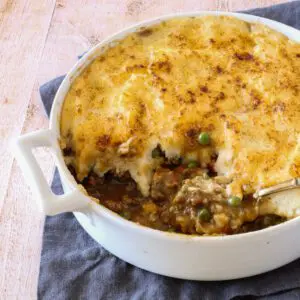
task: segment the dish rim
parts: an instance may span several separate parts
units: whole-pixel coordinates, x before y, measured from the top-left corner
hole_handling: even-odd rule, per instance
[[[82,212],[90,209],[96,212],[99,216],[107,218],[111,221],[116,222],[123,226],[129,227],[133,230],[159,238],[169,238],[173,240],[178,240],[198,242],[199,240],[208,242],[217,243],[224,241],[233,241],[241,238],[246,239],[250,239],[265,235],[287,230],[291,226],[300,226],[300,216],[286,221],[282,223],[263,229],[239,234],[216,236],[190,235],[179,233],[167,232],[141,225],[132,221],[128,221],[116,213],[110,210],[103,205],[94,201],[90,197],[83,194],[73,176],[70,172],[64,160],[62,152],[59,145],[61,112],[65,97],[74,79],[98,56],[104,51],[114,45],[121,39],[129,34],[137,31],[142,28],[157,24],[163,21],[170,19],[186,17],[199,17],[211,15],[214,16],[231,16],[252,23],[261,23],[269,27],[274,30],[283,34],[293,41],[300,43],[300,31],[295,28],[279,22],[265,18],[243,13],[212,11],[197,11],[195,12],[189,12],[170,14],[160,16],[136,23],[108,36],[93,47],[79,59],[67,73],[56,93],[52,106],[49,123],[49,129],[55,134],[57,143],[55,151],[56,157],[56,163],[59,168],[60,174],[66,182],[70,189],[79,190],[82,195],[89,199],[89,205]],[[295,38],[298,34],[299,38]]]

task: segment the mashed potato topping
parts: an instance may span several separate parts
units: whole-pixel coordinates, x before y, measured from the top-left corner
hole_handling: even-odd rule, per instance
[[[161,162],[152,156],[152,152],[158,145],[166,157],[170,159],[181,157],[184,161],[197,160],[203,168],[213,165],[217,173],[232,178],[228,193],[241,196],[294,177],[300,177],[300,45],[263,25],[248,23],[232,17],[222,16],[204,16],[206,17],[172,19],[131,34],[104,52],[87,67],[74,81],[65,99],[61,117],[61,147],[68,150],[69,163],[75,168],[78,179],[83,180],[92,170],[100,176],[110,170],[121,174],[129,171],[144,196],[148,195],[153,173]],[[209,133],[211,141],[209,145],[200,145],[196,139],[201,131]]]

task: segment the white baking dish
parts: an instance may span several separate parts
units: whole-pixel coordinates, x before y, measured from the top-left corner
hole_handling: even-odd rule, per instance
[[[64,162],[58,141],[60,135],[59,124],[61,110],[64,99],[74,78],[105,48],[121,38],[143,26],[147,26],[169,18],[181,16],[218,15],[231,15],[250,22],[261,22],[286,35],[295,41],[300,42],[300,32],[295,29],[274,21],[254,16],[236,13],[206,12],[199,12],[165,16],[130,27],[114,35],[100,43],[82,58],[78,62],[70,71],[59,88],[54,101],[50,118],[50,129],[35,132],[19,137],[15,145],[15,154],[32,189],[37,200],[45,214],[52,215],[71,211],[85,230],[98,242],[105,248],[118,257],[138,267],[157,273],[178,278],[198,280],[224,280],[244,277],[254,275],[274,269],[300,257],[300,217],[284,223],[264,230],[237,235],[220,237],[204,237],[162,232],[141,226],[126,220],[103,206],[95,203],[88,198],[79,188]],[[49,147],[53,152],[63,185],[65,194],[61,196],[57,196],[52,193],[32,153],[32,149],[39,146]],[[298,193],[300,198],[300,191],[293,191]]]

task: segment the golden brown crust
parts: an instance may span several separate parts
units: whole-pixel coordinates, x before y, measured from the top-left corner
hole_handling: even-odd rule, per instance
[[[232,193],[240,195],[247,186],[247,192],[296,176],[300,176],[300,148],[299,144],[300,122],[299,88],[300,78],[300,46],[278,33],[261,24],[250,24],[232,17],[220,16],[173,19],[129,35],[90,64],[74,82],[65,100],[61,121],[61,131],[64,144],[72,148],[75,154],[73,164],[80,180],[84,178],[92,167],[99,175],[112,168],[122,173],[128,169],[146,196],[153,169],[158,164],[151,156],[152,150],[159,144],[168,157],[179,155],[188,159],[198,159],[203,166],[210,163],[212,155],[219,154],[216,166],[219,173],[233,177]],[[212,141],[211,146],[202,146],[197,143],[197,136],[202,130],[210,133]]]

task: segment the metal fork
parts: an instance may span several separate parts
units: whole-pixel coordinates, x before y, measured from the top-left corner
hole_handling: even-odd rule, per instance
[[[295,179],[288,180],[273,186],[266,188],[258,190],[256,193],[254,193],[253,197],[257,199],[262,197],[266,196],[283,191],[292,189],[299,188],[300,186],[300,178],[293,178]]]

